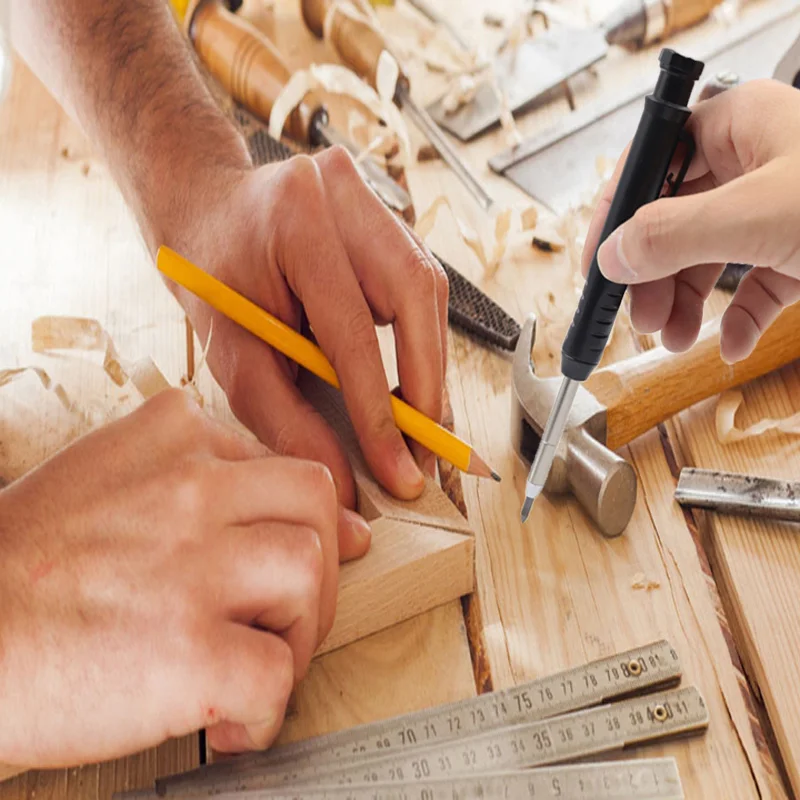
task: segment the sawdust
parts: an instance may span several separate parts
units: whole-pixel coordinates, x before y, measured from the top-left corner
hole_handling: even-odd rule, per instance
[[[780,419],[767,417],[748,427],[743,429],[736,427],[735,420],[736,415],[743,403],[744,399],[742,392],[735,390],[722,393],[717,404],[715,421],[717,440],[724,445],[767,434],[800,435],[800,412],[788,417]]]

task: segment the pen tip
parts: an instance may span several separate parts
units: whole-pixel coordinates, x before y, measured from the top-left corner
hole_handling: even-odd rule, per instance
[[[521,522],[524,523],[526,522],[530,513],[533,503],[533,498],[527,496],[522,506],[521,515]]]
[[[502,480],[501,479],[500,475],[496,472],[492,470],[491,475],[492,479],[496,481],[496,482],[500,482]]]

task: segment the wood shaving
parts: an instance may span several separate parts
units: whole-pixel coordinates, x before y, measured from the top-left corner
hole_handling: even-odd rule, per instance
[[[437,160],[441,160],[441,156],[437,149],[432,144],[426,143],[419,147],[417,154],[417,162],[422,163]]]
[[[745,429],[737,428],[735,424],[735,417],[744,400],[742,392],[735,390],[723,393],[720,397],[716,409],[716,434],[719,442],[725,445],[770,433],[779,433],[787,435],[800,435],[800,412],[788,417],[781,419],[767,417]]]
[[[134,362],[126,362],[121,359],[110,336],[97,320],[88,318],[53,316],[47,316],[34,319],[31,332],[33,352],[43,354],[64,350],[68,351],[103,352],[103,369],[108,376],[117,386],[121,387],[130,382],[139,392],[146,399],[169,387],[169,383],[149,356]]]
[[[506,23],[506,18],[499,13],[490,11],[484,13],[482,21],[488,27],[502,29]]]
[[[453,114],[464,106],[472,102],[477,91],[478,85],[473,75],[461,74],[454,80],[441,100],[441,105],[446,114]]]
[[[644,573],[640,572],[635,574],[632,579],[631,588],[637,590],[651,591],[660,588],[661,585],[659,581],[647,578]]]
[[[538,213],[538,209],[534,206],[529,206],[520,212],[521,229],[524,231],[534,230],[537,226],[539,214]]]
[[[510,208],[499,209],[493,221],[493,229],[489,228],[491,220],[486,220],[484,231],[478,232],[472,227],[455,211],[447,197],[439,195],[418,220],[414,229],[424,241],[433,229],[440,209],[445,208],[449,211],[456,225],[461,239],[474,253],[488,276],[492,278],[498,270],[507,251],[514,210]]]
[[[534,235],[532,238],[532,246],[543,252],[550,253],[556,253],[564,251],[565,246],[562,242],[545,239]]]
[[[411,150],[409,133],[403,117],[393,101],[399,75],[399,67],[396,61],[387,51],[383,51],[379,59],[376,77],[377,92],[344,66],[330,64],[313,64],[307,69],[294,73],[275,101],[270,117],[268,131],[273,138],[280,138],[287,118],[310,90],[323,90],[332,94],[346,95],[357,101],[385,123],[388,128],[395,134],[400,145],[400,158],[403,165],[408,166]]]
[[[197,377],[207,362],[207,358],[212,339],[213,331],[213,317],[210,322],[208,335],[199,360],[196,366],[193,366],[191,376],[182,376],[180,383],[182,388],[189,393],[202,409],[205,402],[202,394],[197,385]]]
[[[508,147],[513,147],[519,145],[523,141],[523,137],[517,125],[510,107],[507,92],[501,87],[494,68],[492,66],[488,72],[488,80],[500,106],[499,121],[504,134],[505,144]]]
[[[63,386],[53,381],[49,375],[43,368],[32,366],[27,367],[23,367],[0,370],[0,387],[4,387],[27,374],[33,374],[37,377],[44,389],[53,393],[65,410],[72,412],[75,408]]]

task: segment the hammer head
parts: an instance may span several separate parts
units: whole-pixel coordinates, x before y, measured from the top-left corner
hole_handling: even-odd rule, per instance
[[[635,504],[637,481],[632,466],[605,446],[606,430],[605,408],[584,388],[580,387],[577,394],[545,488],[547,493],[570,493],[574,495],[605,536],[615,536],[622,533],[631,518]],[[512,441],[518,454],[526,464],[530,464],[540,443],[541,436],[562,378],[540,378],[535,375],[531,358],[536,329],[536,318],[531,314],[523,326],[515,352],[513,367],[512,418]]]

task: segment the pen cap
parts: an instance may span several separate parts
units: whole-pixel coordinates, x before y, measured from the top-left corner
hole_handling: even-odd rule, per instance
[[[703,63],[684,56],[668,48],[664,48],[661,52],[659,59],[661,69],[656,86],[652,94],[655,99],[681,106],[687,106],[694,85],[701,75],[704,67]]]

